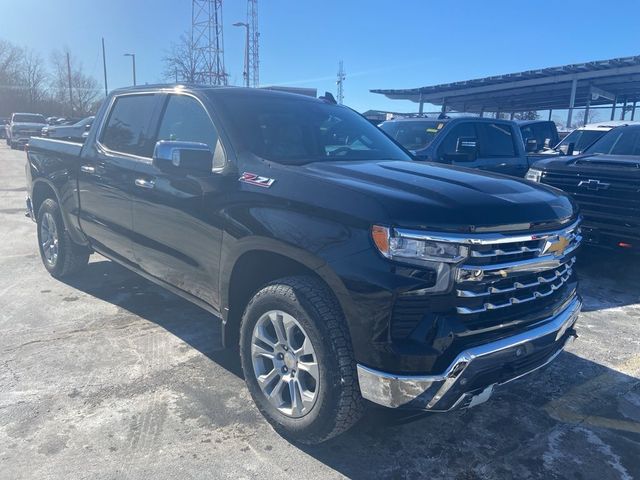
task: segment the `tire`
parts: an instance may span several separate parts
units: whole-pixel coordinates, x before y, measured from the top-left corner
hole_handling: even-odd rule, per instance
[[[307,444],[317,444],[343,433],[355,424],[362,416],[363,403],[358,384],[356,366],[350,337],[342,311],[333,295],[322,282],[312,277],[299,276],[284,278],[269,284],[256,293],[245,309],[240,329],[240,351],[243,370],[248,389],[259,410],[277,432],[295,442]],[[269,341],[277,344],[275,330],[263,326],[274,325],[273,318],[282,318],[286,330],[288,324],[287,338],[293,338],[289,352],[296,352],[297,360],[292,360],[290,355],[282,360],[276,360],[275,352],[281,347],[277,346],[273,349],[274,359],[263,358],[259,345],[269,351]],[[267,398],[268,393],[272,394],[286,377],[280,369],[280,380],[276,379],[269,385],[261,387],[257,377],[262,372],[262,379],[269,378],[277,369],[276,361],[285,370],[289,364],[289,382],[284,385],[280,398],[285,398],[280,408]],[[297,381],[299,398],[304,396],[308,403],[303,410],[294,408],[290,391],[292,378]],[[311,349],[300,347],[303,336],[311,342]],[[313,379],[309,365],[313,365],[312,358],[317,366],[313,371],[317,378]],[[256,337],[258,331],[263,338],[269,337],[266,343]],[[309,397],[310,391],[314,397],[313,404]],[[297,401],[299,408],[305,402]],[[291,405],[289,410],[287,403],[287,396]],[[273,372],[267,373],[273,364]],[[313,354],[303,355],[310,350]]]
[[[55,278],[63,278],[79,271],[87,265],[91,251],[85,247],[75,244],[71,239],[64,225],[58,203],[54,200],[49,198],[42,203],[37,214],[37,229],[38,245],[42,261],[48,272]],[[45,248],[45,245],[52,245],[56,248]]]

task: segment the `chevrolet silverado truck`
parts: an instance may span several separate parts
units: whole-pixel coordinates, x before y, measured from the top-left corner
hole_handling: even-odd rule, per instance
[[[640,124],[613,127],[580,155],[550,158],[536,162],[526,175],[528,179],[557,187],[570,194],[580,206],[584,219],[583,229],[585,241],[593,245],[625,250],[640,253]]]
[[[25,113],[14,113],[11,117],[7,132],[8,133],[7,142],[13,150],[25,145],[32,136],[39,136],[43,127],[47,125],[44,116],[39,114]]]
[[[358,420],[367,402],[392,407],[444,412],[485,402],[495,387],[532,372],[553,360],[576,334],[574,326],[581,305],[573,266],[580,237],[578,210],[571,198],[554,188],[504,176],[440,164],[414,161],[406,151],[355,111],[331,101],[257,88],[174,86],[133,87],[112,92],[98,113],[84,145],[51,139],[31,139],[27,148],[28,211],[37,224],[38,247],[45,267],[54,278],[70,275],[86,266],[91,252],[99,253],[204,308],[221,321],[223,346],[238,347],[246,384],[258,408],[276,430],[294,441],[317,444],[346,430]]]
[[[494,172],[517,177],[524,177],[530,165],[520,129],[514,121],[474,117],[465,117],[438,119],[422,117],[408,117],[383,122],[379,127],[392,138],[412,153],[417,160],[429,161]]]

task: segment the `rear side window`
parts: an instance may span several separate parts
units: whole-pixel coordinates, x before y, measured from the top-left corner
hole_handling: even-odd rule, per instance
[[[477,125],[479,140],[479,157],[485,158],[498,157],[512,157],[516,156],[512,129],[509,125],[494,123],[480,123]]]
[[[112,108],[101,138],[101,143],[111,150],[144,157],[151,157],[153,149],[149,132],[150,123],[155,105],[156,97],[152,94],[145,95],[128,95],[117,98]]]

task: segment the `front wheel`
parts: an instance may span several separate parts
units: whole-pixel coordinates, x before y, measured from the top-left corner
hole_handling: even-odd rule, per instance
[[[347,430],[361,417],[363,407],[357,380],[356,367],[349,334],[342,312],[331,292],[318,280],[312,277],[301,276],[281,279],[266,286],[256,293],[245,310],[241,324],[240,351],[246,384],[260,411],[279,433],[295,441],[310,444],[320,443]]]
[[[79,271],[87,265],[91,252],[85,247],[78,245],[73,242],[65,228],[58,203],[52,199],[46,199],[39,208],[37,217],[38,244],[41,257],[44,265],[51,275],[57,278],[61,278]]]

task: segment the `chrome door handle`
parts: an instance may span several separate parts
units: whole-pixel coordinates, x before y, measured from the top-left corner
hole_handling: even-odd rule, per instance
[[[81,165],[80,170],[85,173],[92,174],[96,173],[95,172],[95,167],[88,165]]]
[[[139,187],[144,188],[150,189],[154,188],[155,184],[156,183],[152,180],[148,180],[140,178],[136,179],[135,180],[135,185]]]

